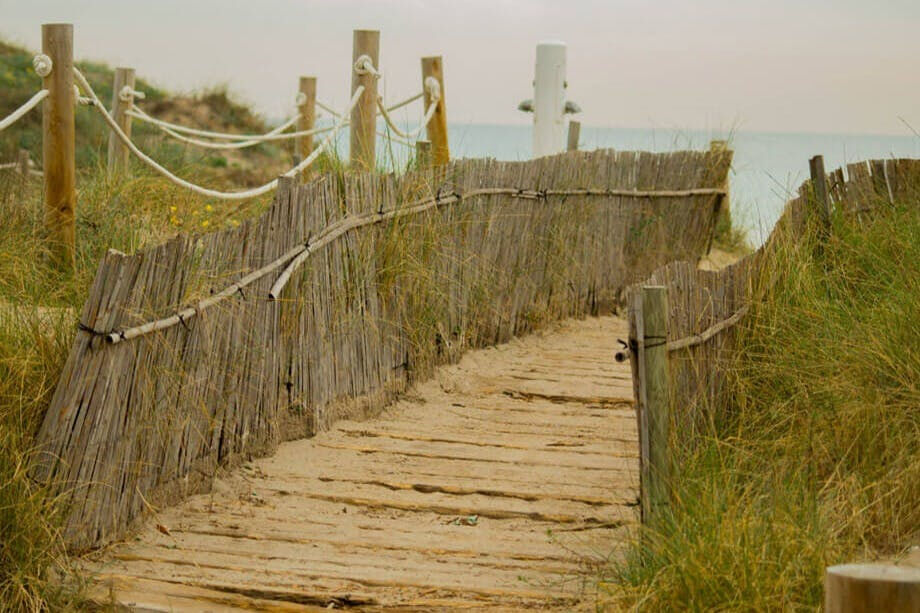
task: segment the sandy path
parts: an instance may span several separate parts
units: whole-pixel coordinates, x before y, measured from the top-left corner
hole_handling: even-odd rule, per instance
[[[299,611],[342,607],[432,610],[481,607],[496,610],[591,608],[593,587],[583,579],[587,571],[621,546],[628,526],[636,521],[638,470],[636,425],[632,407],[629,366],[614,363],[615,339],[627,337],[624,321],[610,317],[566,322],[549,331],[494,348],[469,353],[459,364],[440,370],[434,380],[419,385],[379,417],[365,422],[344,421],[314,438],[284,444],[273,457],[257,460],[216,482],[213,494],[195,497],[161,513],[132,540],[112,547],[88,563],[100,573],[95,593],[147,611]]]

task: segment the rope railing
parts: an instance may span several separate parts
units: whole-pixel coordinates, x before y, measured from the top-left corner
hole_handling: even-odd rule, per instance
[[[221,143],[216,143],[185,136],[176,131],[175,125],[152,117],[136,106],[132,106],[125,114],[156,126],[164,132],[177,140],[205,148],[216,149],[238,149],[250,147],[266,142],[290,139],[324,133],[332,130],[334,126],[329,126],[294,132],[284,132],[295,124],[300,117],[296,115],[272,130],[262,135],[255,135],[239,142]],[[216,137],[211,137],[224,139],[227,134]]]
[[[0,122],[0,132],[13,124],[33,109],[49,95],[49,90],[43,89],[35,94],[27,101]]]
[[[203,187],[181,178],[171,172],[140,150],[126,134],[108,112],[82,73],[74,66],[74,75],[80,86],[89,96],[92,101],[92,105],[97,109],[111,130],[128,149],[144,163],[177,185],[181,186],[201,195],[226,200],[240,200],[260,196],[277,188],[278,178],[261,186],[248,190],[233,192],[225,192]],[[291,178],[311,165],[331,144],[344,122],[339,121],[324,140],[308,157],[282,175]],[[355,105],[363,92],[363,87],[359,87],[353,95],[345,114],[348,114]]]
[[[261,134],[246,134],[219,132],[198,129],[180,125],[152,117],[133,103],[130,108],[124,112],[128,115],[154,125],[163,129],[217,140],[240,141],[257,141],[276,135],[295,124],[300,117],[299,113],[290,118],[278,127],[268,132]]]

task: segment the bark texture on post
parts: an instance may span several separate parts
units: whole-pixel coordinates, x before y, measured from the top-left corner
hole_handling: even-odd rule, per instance
[[[567,142],[567,151],[577,151],[579,146],[580,130],[580,122],[572,119],[569,123]]]
[[[431,96],[425,84],[428,77],[434,78],[439,84],[440,97],[433,117],[426,127],[427,139],[431,143],[432,157],[432,163],[437,166],[447,165],[450,158],[447,129],[446,106],[446,96],[443,75],[443,64],[441,56],[423,57],[421,61],[422,69],[422,77],[424,96],[424,108],[427,110],[432,102]]]
[[[120,67],[115,70],[114,76],[112,102],[112,117],[129,138],[131,134],[131,117],[125,113],[133,104],[133,93],[129,94],[123,101],[121,94],[122,89],[128,87],[133,92],[135,85],[135,69]],[[130,152],[113,132],[109,132],[107,166],[109,173],[123,172],[127,167]]]
[[[45,203],[44,222],[51,256],[55,263],[66,269],[72,269],[75,264],[75,213],[76,203],[75,180],[75,140],[73,50],[73,26],[69,24],[43,24],[42,29],[42,52],[51,58],[53,65],[50,74],[43,79],[43,86],[50,92],[43,104],[43,164],[45,191]]]
[[[373,171],[376,165],[375,141],[376,135],[376,108],[378,92],[376,77],[372,73],[359,74],[353,66],[361,56],[368,56],[374,67],[379,69],[379,31],[371,30],[355,30],[353,36],[352,81],[352,96],[359,86],[364,86],[364,91],[351,113],[350,136],[350,160],[352,169],[362,171]]]
[[[810,174],[815,198],[820,209],[820,214],[826,226],[830,227],[832,214],[832,207],[828,193],[827,186],[827,179],[822,155],[816,155],[809,160]]]
[[[297,126],[298,131],[312,130],[315,126],[316,110],[316,77],[301,76],[299,80],[299,93],[301,97],[297,109],[299,115]],[[301,162],[312,153],[314,140],[312,135],[298,137],[295,152]],[[302,178],[305,182],[311,174],[309,166],[302,171]]]
[[[648,445],[648,464],[642,467],[642,478],[643,498],[649,508],[643,510],[643,519],[654,522],[661,509],[670,506],[671,457],[668,443],[670,435],[670,402],[667,339],[669,318],[668,309],[667,288],[663,286],[644,286],[641,292],[641,302],[643,330],[640,348],[643,365],[644,406]]]

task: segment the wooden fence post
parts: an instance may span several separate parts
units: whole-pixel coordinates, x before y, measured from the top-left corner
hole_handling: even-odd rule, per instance
[[[377,77],[369,72],[361,74],[355,68],[356,61],[362,56],[368,56],[375,69],[379,69],[379,30],[354,30],[353,35],[352,83],[352,96],[359,86],[363,85],[365,89],[361,97],[351,113],[350,136],[350,161],[353,168],[360,170],[373,171],[376,165],[375,151],[377,98],[378,94]]]
[[[418,140],[416,143],[416,169],[420,170],[427,168],[431,165],[431,143],[426,140]]]
[[[640,396],[643,401],[644,419],[640,421],[646,427],[647,463],[643,465],[641,477],[643,523],[654,522],[659,510],[670,505],[670,492],[671,462],[669,446],[670,426],[670,402],[667,342],[668,334],[668,309],[667,288],[663,286],[643,286],[641,290],[641,315],[642,327],[639,347],[641,364]]]
[[[730,183],[727,176],[723,186],[725,193],[720,197],[719,204],[718,217],[716,222],[717,226],[721,224],[726,230],[732,227],[730,199]],[[710,141],[710,152],[722,155],[727,155],[729,151],[729,144],[727,140],[714,139]]]
[[[297,125],[297,131],[311,130],[315,127],[316,109],[316,77],[301,76],[299,80],[299,92],[297,110],[299,114]],[[297,137],[296,154],[299,158],[298,163],[308,157],[313,152],[313,135]],[[311,174],[309,166],[302,171],[302,178],[305,182]]]
[[[820,213],[826,226],[830,226],[832,214],[832,209],[830,200],[827,189],[827,180],[822,155],[816,155],[810,159],[809,163],[811,179],[814,192],[815,199],[820,209]]]
[[[567,151],[577,151],[579,146],[580,130],[580,122],[575,120],[570,120],[568,130],[567,147]]]
[[[884,611],[892,613],[920,613],[920,568],[887,564],[847,564],[827,567],[825,581],[825,613],[873,613],[877,611]]]
[[[133,92],[135,85],[135,69],[120,67],[115,69],[112,99],[112,117],[126,135],[131,137],[131,117],[125,113],[133,104],[134,99]],[[115,133],[110,131],[109,135],[108,146],[107,166],[109,173],[123,172],[128,166],[129,152]],[[126,87],[130,90],[123,99],[121,92]]]
[[[18,171],[24,181],[28,180],[31,168],[31,159],[29,151],[23,148],[20,148],[18,156]]]
[[[430,76],[438,82],[440,96],[433,116],[426,128],[427,139],[431,142],[432,162],[435,166],[442,166],[447,164],[450,158],[447,128],[446,105],[446,96],[443,75],[443,62],[441,56],[431,56],[421,58],[423,90],[424,94],[424,108],[427,110],[432,102],[429,89],[425,84]]]
[[[42,52],[52,60],[52,70],[43,80],[43,87],[50,91],[43,104],[43,163],[45,194],[44,222],[53,262],[65,268],[73,269],[75,262],[75,210],[76,202],[75,179],[75,102],[73,64],[73,24],[42,24]]]

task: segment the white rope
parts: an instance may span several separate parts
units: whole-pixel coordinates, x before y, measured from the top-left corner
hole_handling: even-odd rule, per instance
[[[211,149],[239,149],[256,145],[264,142],[289,139],[322,133],[332,130],[333,126],[324,127],[301,131],[286,133],[282,133],[298,121],[299,116],[294,117],[267,133],[259,137],[233,143],[216,143],[197,139],[184,136],[168,126],[169,124],[153,118],[138,107],[134,106],[125,112],[129,116],[151,123],[174,138],[187,143]]]
[[[141,151],[122,130],[108,112],[80,71],[74,67],[75,77],[89,94],[95,106],[111,129],[127,148],[146,164],[176,184],[204,196],[228,200],[240,200],[262,195],[276,188],[278,180],[276,179],[259,187],[248,190],[236,192],[223,192],[202,187],[180,178],[172,173]],[[284,173],[284,177],[293,177],[314,162],[319,156],[333,141],[342,125],[340,121],[319,146],[306,158],[296,166]],[[359,86],[355,92],[344,114],[348,114],[355,105],[365,89]]]
[[[73,87],[74,91],[74,98],[75,104],[86,106],[92,105],[93,104],[91,99],[87,97],[81,96],[79,88],[75,83]]]
[[[392,112],[410,104],[415,101],[424,97],[426,92],[422,91],[402,101],[391,106],[386,109],[388,112]]]
[[[339,119],[340,115],[336,110],[325,104],[317,100],[315,103],[319,108],[331,114],[334,117]]]
[[[119,92],[118,97],[122,102],[133,103],[133,99],[145,99],[146,97],[145,93],[134,89],[129,85],[125,85]]]
[[[259,134],[238,134],[201,130],[167,122],[153,117],[148,114],[135,105],[124,112],[130,116],[156,125],[161,128],[168,129],[178,132],[219,140],[242,141],[264,139],[280,132],[278,127],[267,133]],[[300,116],[298,113],[286,121],[281,126],[282,130],[294,124]]]
[[[39,54],[33,57],[33,68],[37,75],[44,78],[51,74],[53,67],[53,63],[50,57],[44,54]]]
[[[401,145],[414,149],[415,147],[415,143],[406,139],[404,139],[396,135],[378,130],[376,132],[377,135]]]
[[[377,105],[385,121],[392,131],[400,137],[406,139],[412,139],[418,136],[431,120],[439,102],[437,99],[433,99],[428,108],[419,126],[414,130],[407,132],[402,131],[391,118],[383,103],[382,98],[378,97]]]
[[[9,162],[11,163],[6,163],[0,164],[0,169],[9,169],[16,168],[20,165],[19,164],[18,162]]]
[[[382,75],[375,67],[371,58],[366,54],[358,57],[355,62],[354,67],[355,73],[361,76],[369,74],[375,78],[380,79]]]
[[[49,91],[46,89],[42,89],[25,103],[0,122],[0,132],[14,123],[27,113],[34,108],[45,98],[49,95]]]

